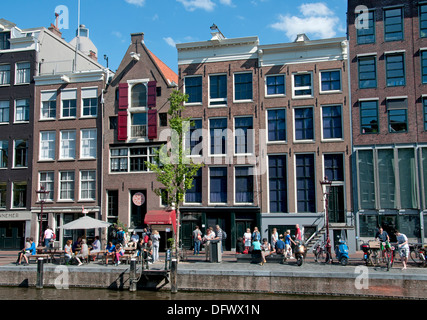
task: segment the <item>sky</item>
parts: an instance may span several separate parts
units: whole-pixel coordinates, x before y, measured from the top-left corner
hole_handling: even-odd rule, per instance
[[[103,65],[107,65],[104,55],[108,56],[108,65],[111,70],[116,71],[130,43],[130,33],[143,32],[146,46],[173,70],[178,72],[176,43],[211,40],[210,27],[215,23],[226,38],[234,38],[250,36],[258,36],[261,45],[289,42],[294,41],[297,34],[305,32],[311,40],[335,37],[345,37],[346,23],[347,0],[326,0],[322,1],[296,0],[80,0],[80,24],[84,24],[90,31],[90,38],[98,49],[98,62]],[[64,38],[68,43],[75,37],[78,24],[78,0],[23,0],[19,1],[6,1],[2,5],[0,17],[15,23],[19,28],[47,27],[55,23],[55,12],[59,13],[59,26]]]

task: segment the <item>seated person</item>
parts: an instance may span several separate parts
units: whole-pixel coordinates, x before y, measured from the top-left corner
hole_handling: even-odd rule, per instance
[[[99,239],[99,236],[95,236],[95,240],[92,244],[92,249],[90,251],[90,255],[93,256],[93,261],[95,261],[95,259],[98,253],[101,252],[101,243]]]
[[[124,255],[124,250],[121,244],[117,243],[119,244],[116,244],[115,249],[115,264],[117,267],[120,263],[120,257]]]
[[[261,244],[261,253],[263,261],[263,263],[266,263],[266,261],[265,257],[271,254],[274,251],[272,251],[270,243],[268,243],[266,238],[265,237],[262,241],[264,242]]]
[[[283,236],[281,233],[279,236],[279,240],[276,242],[275,251],[278,254],[283,256],[283,258],[285,257],[286,249],[286,248],[285,244],[283,240]],[[283,261],[282,262],[283,264]]]
[[[114,259],[116,247],[112,244],[111,240],[106,247],[105,258],[105,264],[108,265],[108,259],[109,257],[113,257],[113,261]]]
[[[77,260],[79,258],[84,258],[82,259],[88,258],[89,254],[89,249],[85,239],[82,239],[81,242],[81,249],[79,253],[76,256]]]
[[[29,264],[28,257],[28,256],[37,254],[36,253],[36,246],[34,241],[33,243],[33,238],[26,239],[28,239],[28,243],[26,243],[26,247],[19,253],[18,261],[17,259],[16,265],[22,264],[21,263],[23,257],[25,260],[27,265]]]
[[[67,240],[65,247],[64,245],[65,257],[65,261],[67,265],[68,265],[70,261],[74,258],[76,259],[79,264],[79,266],[82,265],[82,264],[79,258],[74,255],[72,249],[72,242],[71,240]]]

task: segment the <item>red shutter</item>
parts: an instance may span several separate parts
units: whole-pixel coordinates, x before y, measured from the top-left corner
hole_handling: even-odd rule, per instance
[[[151,139],[156,139],[157,137],[157,110],[148,110],[148,138]]]
[[[152,81],[148,82],[148,89],[147,100],[147,104],[148,108],[155,108],[156,106],[156,97],[157,93],[156,88],[156,81]]]
[[[128,84],[126,83],[120,83],[119,86],[119,106],[118,104],[119,110],[123,110],[128,108]]]
[[[121,141],[126,141],[127,139],[127,111],[119,111],[118,114],[118,140]]]

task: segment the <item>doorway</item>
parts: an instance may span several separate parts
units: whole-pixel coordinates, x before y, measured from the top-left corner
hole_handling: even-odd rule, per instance
[[[0,222],[0,249],[7,250],[18,250],[23,248],[24,244],[25,222]]]

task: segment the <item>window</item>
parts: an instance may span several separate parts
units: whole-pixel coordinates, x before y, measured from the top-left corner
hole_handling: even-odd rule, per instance
[[[359,57],[358,60],[358,69],[359,83],[359,87],[360,89],[365,88],[376,88],[377,86],[376,71],[376,58],[375,56],[371,56],[369,57]]]
[[[9,121],[9,101],[0,101],[0,123],[8,123]]]
[[[159,113],[159,122],[160,126],[164,127],[168,125],[167,122],[168,124],[167,118],[168,120],[167,115],[169,114],[165,113]]]
[[[423,98],[423,105],[424,121],[424,130],[427,131],[427,98]],[[427,188],[427,185],[426,186]]]
[[[115,148],[110,150],[110,172],[139,172],[148,171],[148,168],[145,163],[147,161],[155,163],[156,150],[158,149],[157,145],[156,147],[143,147],[121,148]]]
[[[8,166],[8,141],[6,140],[0,140],[0,168],[7,168]]]
[[[325,154],[324,157],[324,172],[326,177],[331,181],[344,181],[344,176],[343,155],[341,154]]]
[[[97,88],[85,88],[81,90],[82,100],[82,116],[85,117],[96,117],[97,115],[98,103],[98,97]]]
[[[54,160],[55,158],[55,138],[56,134],[55,131],[43,131],[41,132],[40,133],[40,151],[39,160]]]
[[[384,209],[391,209],[396,208],[396,204],[395,200],[396,196],[396,183],[395,179],[394,158],[394,151],[391,149],[378,149],[377,152],[378,163],[379,191],[379,195],[380,207]]]
[[[313,107],[304,107],[302,108],[294,108],[294,115],[295,121],[294,119],[295,133],[295,140],[314,140],[314,134],[313,111]]]
[[[227,75],[223,74],[219,75],[210,75],[209,78],[209,103],[211,106],[226,105],[227,103]]]
[[[107,193],[107,216],[110,217],[117,217],[118,215],[118,206],[119,208],[118,201],[118,191],[116,190],[108,190]]]
[[[359,101],[360,111],[360,120],[361,132],[362,134],[379,133],[379,126],[378,105],[378,101]]]
[[[0,65],[0,85],[9,85],[10,83],[10,65]]]
[[[254,184],[253,167],[247,166],[235,166],[235,203],[253,203],[254,199],[254,194],[253,190]]]
[[[191,122],[190,129],[189,127],[189,132],[186,133],[185,138],[185,145],[187,150],[189,150],[189,155],[194,156],[199,156],[203,155],[203,144],[202,146],[203,139],[202,124],[202,120],[200,119],[192,119]]]
[[[373,151],[371,150],[359,150],[357,153],[357,163],[358,177],[359,195],[360,199],[359,203],[361,209],[375,209],[375,189],[374,174]]]
[[[209,167],[210,175],[210,203],[227,203],[227,167]]]
[[[43,187],[45,191],[49,191],[48,192],[45,197],[45,200],[52,201],[54,200],[54,174],[53,170],[48,172],[40,172],[39,175],[39,185]]]
[[[297,212],[315,212],[315,192],[316,188],[315,181],[315,177],[314,154],[296,154],[296,177],[297,199]]]
[[[76,131],[72,130],[73,131],[61,131],[60,134],[60,154],[59,156],[61,160],[74,159],[75,159],[76,143]]]
[[[421,77],[422,83],[427,84],[427,51],[423,50],[421,52]],[[427,25],[427,22],[426,23]]]
[[[15,83],[18,84],[26,84],[30,83],[30,63],[28,62],[19,62],[21,63],[16,63],[16,78]]]
[[[404,58],[404,54],[394,54],[392,55],[386,55],[386,82],[387,86],[405,86],[405,75]]]
[[[61,171],[60,173],[59,171],[60,179],[60,195],[59,199],[62,200],[74,200],[74,193],[75,175],[74,171]]]
[[[146,85],[142,83],[139,83],[132,86],[131,93],[131,107],[133,108],[142,107],[146,107],[147,105],[147,89]]]
[[[191,76],[189,77],[185,77],[184,82],[184,86],[185,94],[189,95],[188,99],[187,104],[196,103],[202,103],[202,76]]]
[[[56,92],[42,92],[41,95],[42,106],[41,107],[41,119],[55,119],[56,117]]]
[[[272,142],[273,141],[286,141],[286,109],[271,109],[267,110],[268,132],[268,141]]]
[[[341,91],[341,74],[340,70],[335,70],[333,71],[323,71],[320,73],[321,83],[321,92],[330,91]]]
[[[269,76],[266,76],[266,96],[283,95],[285,95],[286,90],[285,89],[285,75],[273,75]]]
[[[23,167],[27,167],[28,163],[27,164],[28,158],[28,141],[26,140],[14,140],[15,150],[15,156],[14,167],[17,168]]]
[[[269,189],[269,195],[270,213],[278,213],[287,212],[287,160],[286,155],[268,155],[268,161],[269,169],[268,167]]]
[[[80,157],[82,158],[86,158],[95,159],[97,154],[97,130],[95,129],[82,129],[81,132],[81,150]]]
[[[375,43],[375,12],[373,11],[369,11],[368,13],[368,17],[367,21],[363,21],[363,24],[365,24],[365,28],[357,28],[357,42],[358,44],[362,44]]]
[[[388,119],[389,125],[389,132],[395,132],[399,133],[408,131],[407,122],[407,99],[388,99],[387,102]]]
[[[235,150],[234,150],[236,154],[244,154],[253,153],[254,150],[253,121],[252,117],[236,117],[235,120]]]
[[[77,95],[77,91],[75,90],[63,90],[61,93],[62,106],[61,117],[64,118],[74,118],[76,117]]]
[[[131,137],[134,138],[145,138],[147,135],[147,114],[146,112],[142,112],[136,113],[132,112],[134,113],[131,113]]]
[[[239,74],[234,74],[234,99],[235,101],[244,100],[252,100],[253,98],[252,77],[252,73],[237,73]]]
[[[6,207],[6,200],[7,188],[7,184],[4,182],[0,182],[0,207],[1,209],[5,209]]]
[[[165,189],[160,189],[160,200],[161,206],[167,207],[168,205],[168,191]]]
[[[15,122],[25,122],[29,121],[29,113],[30,115],[29,108],[29,99],[20,99],[15,101]]]
[[[220,118],[216,119],[209,119],[210,135],[210,153],[213,155],[225,155],[227,152],[227,118]]]
[[[384,33],[385,41],[390,41],[403,40],[403,8],[396,8],[392,9],[388,9],[384,10]]]
[[[420,32],[420,37],[427,37],[427,5],[424,4],[419,6],[419,20],[420,26],[419,24]]]
[[[342,110],[341,106],[324,106],[322,108],[322,112],[323,120],[322,118],[323,132],[323,139],[340,139],[343,137],[342,130]]]
[[[0,35],[0,50],[5,50],[10,49],[10,32],[1,32]]]
[[[95,200],[96,196],[96,171],[94,170],[84,170],[86,171],[81,171],[80,184],[80,199],[83,200]]]
[[[27,183],[25,182],[14,182],[13,184],[12,203],[12,207],[15,208],[24,208],[26,207],[27,195]]]
[[[293,77],[294,81],[293,96],[296,97],[311,97],[313,93],[312,92],[312,77],[311,73],[305,73],[303,74],[294,74]]]
[[[185,202],[188,203],[202,203],[202,170],[201,167],[193,178],[192,185],[192,187],[186,191],[185,198]]]

